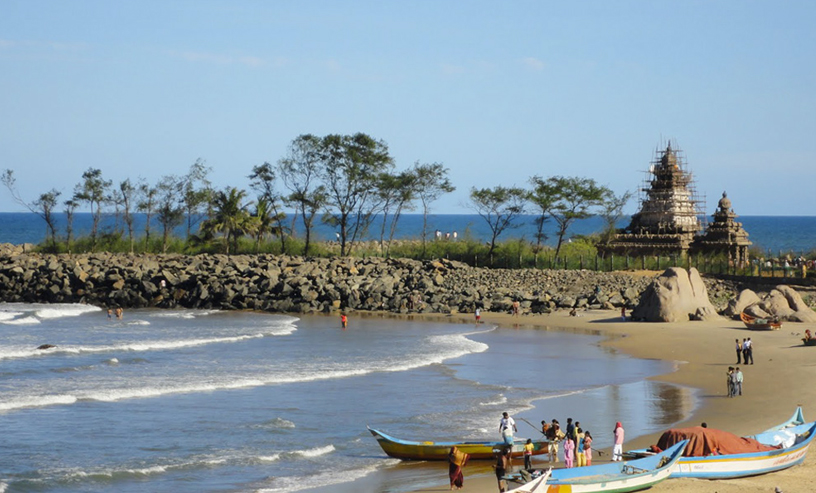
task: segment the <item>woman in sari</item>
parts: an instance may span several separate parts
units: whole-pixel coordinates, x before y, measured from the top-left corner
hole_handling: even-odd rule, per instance
[[[464,479],[462,469],[466,464],[470,456],[454,446],[450,450],[448,458],[449,462],[449,467],[450,489],[452,490],[455,488],[460,490],[463,486],[463,481]]]

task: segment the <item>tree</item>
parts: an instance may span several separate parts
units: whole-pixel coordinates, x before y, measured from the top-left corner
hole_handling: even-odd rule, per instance
[[[134,224],[133,212],[137,189],[132,184],[129,178],[119,183],[118,195],[122,208],[124,221],[127,228],[130,247],[130,253],[134,252]]]
[[[472,188],[470,192],[470,205],[487,223],[491,231],[492,235],[488,256],[491,264],[493,263],[493,255],[496,245],[496,240],[507,228],[514,227],[514,221],[524,212],[527,195],[526,191],[517,187],[511,187],[495,186],[497,187],[480,189]]]
[[[548,236],[544,231],[544,227],[547,221],[551,216],[551,211],[554,203],[557,197],[558,191],[553,188],[549,181],[538,176],[534,176],[530,178],[530,182],[533,186],[533,190],[529,193],[529,200],[536,209],[537,214],[534,221],[536,226],[536,243],[534,248],[536,265],[537,264],[539,252],[541,251],[542,243],[547,240]]]
[[[214,193],[213,215],[202,224],[202,228],[207,232],[222,233],[224,237],[225,253],[230,254],[232,245],[232,252],[236,252],[238,238],[253,229],[251,225],[251,217],[247,210],[249,203],[243,204],[247,192],[233,187],[228,187],[227,189]]]
[[[437,200],[442,194],[454,192],[455,188],[447,177],[448,169],[439,163],[423,164],[416,162],[414,166],[413,171],[416,177],[416,192],[422,205],[423,213],[423,224],[421,236],[424,256],[426,252],[427,226],[427,220],[431,203]]]
[[[202,212],[202,206],[210,202],[210,197],[212,193],[211,186],[208,176],[212,169],[206,166],[204,161],[199,158],[190,167],[187,174],[181,177],[182,201],[186,216],[186,237],[189,239],[193,226],[201,220]]]
[[[97,244],[98,229],[104,204],[109,200],[109,196],[108,191],[112,184],[112,180],[103,180],[101,169],[90,168],[82,174],[83,181],[75,187],[74,196],[75,201],[81,203],[88,203],[92,217],[91,241],[92,243],[91,248],[94,252]]]
[[[13,200],[39,216],[45,221],[47,227],[46,234],[46,238],[50,237],[53,248],[56,248],[56,226],[53,212],[61,192],[55,189],[49,191],[40,195],[38,199],[30,203],[23,200],[18,191],[16,185],[16,180],[11,169],[6,169],[0,179],[12,195]]]
[[[184,209],[181,201],[183,189],[183,180],[176,176],[163,176],[155,188],[156,209],[156,219],[162,227],[162,253],[166,253],[170,234],[174,229],[182,224],[184,219]]]
[[[68,253],[71,253],[71,247],[73,239],[73,226],[74,212],[78,206],[77,202],[72,199],[64,201],[64,212],[66,216],[66,240]]]
[[[387,173],[382,173],[379,180],[378,191],[380,207],[383,215],[380,236],[381,252],[388,258],[391,243],[396,232],[398,222],[403,210],[411,210],[417,193],[417,182],[416,175],[412,169],[397,174]],[[387,245],[384,240],[386,229],[390,230]],[[389,225],[388,218],[393,212],[393,216]]]
[[[278,161],[278,170],[284,185],[290,192],[286,200],[296,208],[297,213],[302,219],[305,231],[304,256],[308,254],[315,215],[324,207],[327,200],[326,188],[319,181],[319,174],[321,170],[322,148],[323,143],[320,138],[310,134],[297,136],[291,143],[286,156]]]
[[[140,179],[140,182],[138,186],[138,194],[137,209],[141,212],[145,214],[145,249],[149,248],[151,227],[153,216],[154,215],[159,191],[157,187],[152,187],[145,179]]]
[[[270,211],[270,218],[277,226],[275,230],[279,237],[281,242],[281,252],[286,253],[286,229],[284,225],[284,221],[286,216],[282,209],[282,198],[275,188],[276,175],[274,169],[270,163],[265,162],[262,165],[254,166],[252,172],[249,176],[250,180],[250,187],[260,193]]]
[[[621,196],[616,196],[611,190],[607,190],[600,205],[600,214],[604,219],[606,226],[605,230],[602,236],[602,241],[607,243],[613,240],[617,230],[616,225],[623,215],[623,209],[626,205],[633,195],[630,191],[625,191]]]
[[[565,177],[555,176],[547,179],[547,186],[555,193],[550,215],[558,225],[558,240],[555,254],[558,258],[563,240],[570,225],[579,219],[585,219],[591,215],[591,209],[600,205],[609,190],[602,186],[597,185],[594,179],[574,177]]]
[[[350,136],[328,135],[322,139],[321,178],[327,189],[327,212],[326,221],[339,229],[341,256],[347,255],[353,248],[354,243],[364,235],[371,222],[375,207],[374,201],[378,175],[393,168],[393,162],[385,142],[374,139],[362,132]]]
[[[258,198],[256,205],[255,212],[252,217],[254,219],[253,230],[256,241],[255,248],[256,254],[259,250],[261,241],[268,234],[276,232],[276,228],[273,225],[275,221],[273,212],[267,199],[262,196]]]

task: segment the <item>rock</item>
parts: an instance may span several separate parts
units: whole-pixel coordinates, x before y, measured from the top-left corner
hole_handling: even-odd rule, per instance
[[[673,267],[668,269],[651,284],[640,296],[640,301],[632,313],[633,319],[654,322],[668,322],[687,321],[700,316],[707,320],[719,318],[715,309],[708,298],[707,290],[697,270],[693,267],[688,271],[682,268]]]
[[[749,289],[745,289],[740,292],[736,298],[729,301],[727,307],[724,312],[724,315],[738,319],[740,314],[748,307],[760,302],[759,296],[753,291]]]

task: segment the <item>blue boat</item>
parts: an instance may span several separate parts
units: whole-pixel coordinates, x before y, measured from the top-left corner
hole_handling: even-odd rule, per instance
[[[659,443],[671,443],[671,439],[666,437],[670,434],[677,439],[692,438],[684,454],[671,474],[672,478],[688,477],[693,478],[718,479],[738,478],[764,474],[788,468],[800,464],[804,461],[810,444],[816,432],[816,422],[805,423],[802,411],[800,407],[788,421],[755,435],[740,437],[716,430],[696,427],[679,430],[670,430],[664,434]],[[721,450],[727,450],[731,444],[741,441],[755,447],[761,446],[767,450],[738,453],[719,453],[717,441],[724,436],[728,440]],[[704,455],[694,452],[700,448],[696,447],[694,435],[698,435],[705,443],[705,447],[713,451]],[[644,456],[649,454],[649,450],[637,450],[626,453],[630,457]]]

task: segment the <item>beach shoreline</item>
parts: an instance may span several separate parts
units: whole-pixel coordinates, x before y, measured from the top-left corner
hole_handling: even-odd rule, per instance
[[[661,323],[623,322],[617,313],[609,310],[588,310],[573,318],[565,310],[548,314],[513,317],[509,314],[482,312],[482,323],[504,327],[574,331],[604,336],[601,344],[636,358],[677,362],[675,372],[655,376],[648,379],[697,389],[697,406],[677,427],[695,426],[704,421],[710,426],[741,435],[753,434],[785,421],[799,405],[803,407],[806,419],[810,419],[816,404],[816,389],[810,384],[816,377],[816,351],[802,345],[800,338],[806,329],[815,330],[816,324],[788,323],[779,331],[751,331],[738,321],[728,320]],[[772,492],[777,487],[785,492],[816,491],[816,480],[810,472],[816,460],[811,453],[803,465],[778,472],[750,478],[726,480],[671,479],[655,486],[651,491],[666,492]],[[744,395],[733,399],[726,396],[725,376],[728,366],[735,365],[734,340],[751,337],[755,347],[755,365],[742,366],[745,377]],[[495,477],[484,464],[465,467],[465,490],[481,493],[498,491]],[[472,314],[413,314],[414,319],[473,324]],[[643,448],[655,443],[660,434],[626,438],[624,449]],[[446,465],[439,465],[439,485],[416,490],[417,493],[448,491]],[[376,491],[377,479],[369,477],[353,482],[353,491]],[[359,312],[365,316],[407,317],[402,315]],[[539,467],[545,467],[547,462],[539,462]],[[613,424],[617,417],[609,416]],[[600,449],[607,455],[609,449]]]

